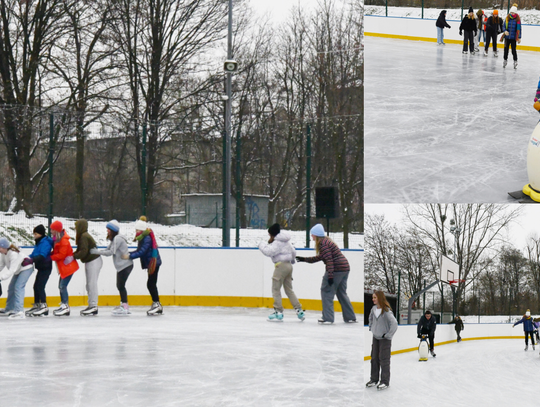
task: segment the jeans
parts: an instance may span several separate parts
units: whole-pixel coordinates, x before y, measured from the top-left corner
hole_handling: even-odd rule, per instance
[[[64,304],[68,305],[69,303],[69,297],[67,287],[73,275],[73,273],[65,278],[60,278],[59,282],[59,286],[61,302]]]
[[[8,287],[8,293],[5,311],[13,311],[18,312],[24,310],[24,306],[25,288],[27,282],[34,270],[33,267],[22,271],[18,274],[13,276]]]
[[[346,292],[349,271],[345,272],[335,272],[333,275],[333,285],[328,285],[328,278],[326,273],[322,280],[321,293],[323,312],[322,310],[323,321],[334,322],[334,296],[338,296],[337,297],[342,309],[343,321],[349,321],[356,320],[356,316],[354,310]]]
[[[442,44],[444,43],[443,40],[444,39],[443,30],[445,28],[437,27],[437,42],[438,44]]]
[[[486,32],[483,30],[478,30],[478,41],[479,43],[481,39],[483,36],[483,41],[485,44],[486,38]]]

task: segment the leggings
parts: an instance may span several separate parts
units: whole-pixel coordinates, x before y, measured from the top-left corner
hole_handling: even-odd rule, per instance
[[[41,303],[47,303],[45,288],[52,270],[52,263],[50,268],[42,269],[38,269],[34,285],[33,287],[34,291],[34,301],[36,304]]]
[[[130,274],[133,269],[133,264],[130,265],[122,270],[118,271],[117,276],[117,289],[119,290],[121,301],[122,303],[126,303],[128,302],[127,291],[125,287],[125,284]]]
[[[529,335],[531,339],[531,344],[534,345],[535,343],[533,332],[534,331],[525,331],[525,342],[527,346],[528,344],[528,339]]]
[[[512,49],[513,60],[516,61],[518,60],[516,46],[516,40],[511,40],[505,39],[504,52],[504,60],[508,60],[509,49],[511,45]]]
[[[159,296],[157,286],[157,282],[158,274],[160,266],[156,266],[154,273],[150,275],[149,273],[147,283],[147,288],[152,298],[153,303],[154,302],[159,302]]]
[[[490,42],[492,42],[493,50],[495,53],[497,50],[497,32],[492,30],[488,30],[490,31],[487,31],[485,46],[485,51],[487,52],[489,48]]]

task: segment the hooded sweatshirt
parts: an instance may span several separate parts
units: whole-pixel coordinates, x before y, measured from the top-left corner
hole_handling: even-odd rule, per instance
[[[372,333],[374,338],[378,340],[392,340],[393,336],[397,330],[398,326],[397,321],[390,309],[388,309],[383,312],[382,311],[378,317],[376,313],[377,307],[375,304],[370,311],[369,320],[369,329]]]
[[[296,253],[295,249],[290,242],[291,237],[289,233],[283,230],[274,237],[274,241],[269,244],[265,242],[260,242],[259,247],[260,251],[266,256],[271,257],[273,263],[276,263],[284,261],[294,264],[295,260]]]
[[[109,244],[107,248],[102,250],[95,248],[91,249],[91,253],[100,255],[105,256],[113,256],[113,262],[116,269],[119,272],[132,265],[133,265],[133,261],[130,259],[124,260],[121,256],[125,254],[129,254],[128,247],[128,242],[127,238],[123,235],[117,234]]]
[[[72,256],[76,259],[81,260],[82,263],[87,263],[92,261],[98,258],[100,256],[97,254],[92,254],[90,250],[97,247],[95,241],[92,237],[88,232],[88,221],[84,219],[80,219],[75,222],[76,236],[76,241],[77,249]]]
[[[29,269],[33,269],[33,265],[31,264],[23,267],[21,264],[26,256],[21,252],[9,249],[5,255],[0,253],[0,281],[8,279],[14,275],[17,275],[21,273],[21,271]]]

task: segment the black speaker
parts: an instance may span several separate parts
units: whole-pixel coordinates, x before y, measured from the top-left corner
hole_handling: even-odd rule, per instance
[[[337,187],[320,187],[315,189],[315,193],[316,215],[317,218],[339,218],[339,206],[338,191]]]

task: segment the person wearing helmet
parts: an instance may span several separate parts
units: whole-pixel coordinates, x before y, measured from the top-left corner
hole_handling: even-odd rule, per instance
[[[498,14],[498,10],[494,10],[491,16],[487,19],[486,26],[486,38],[484,50],[484,56],[488,56],[488,52],[490,43],[492,43],[494,57],[498,57],[497,48],[497,35],[503,31],[503,21]]]

